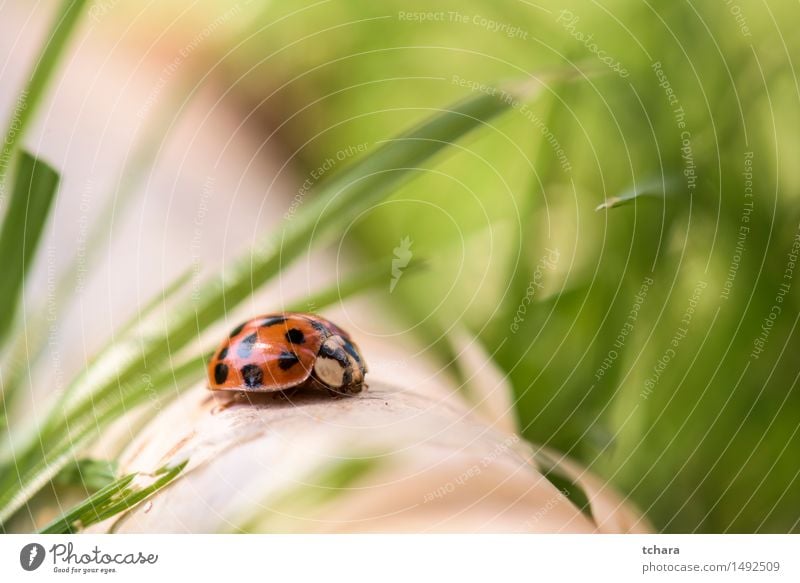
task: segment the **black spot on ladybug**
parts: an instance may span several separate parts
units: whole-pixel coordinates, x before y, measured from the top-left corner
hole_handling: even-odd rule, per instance
[[[248,358],[252,351],[254,345],[258,338],[257,333],[254,333],[241,340],[241,341],[237,348],[237,355],[242,358]]]
[[[216,384],[223,384],[227,379],[229,370],[227,364],[221,363],[217,363],[214,369],[214,376]]]
[[[353,345],[349,341],[345,340],[343,347],[348,354],[353,357],[356,362],[360,364],[361,363],[361,359],[358,353]]]
[[[300,361],[296,354],[288,351],[283,351],[278,358],[278,364],[281,370],[287,370]]]
[[[262,327],[268,327],[280,324],[286,321],[286,318],[282,316],[274,316],[264,320],[260,325]]]
[[[246,323],[242,323],[233,329],[228,337],[232,338],[240,333],[244,327]]]
[[[228,353],[228,346],[224,346],[220,351],[218,355],[218,360],[222,360],[226,358]]]
[[[251,364],[243,366],[240,372],[241,372],[245,385],[250,388],[253,388],[261,386],[263,381],[263,372],[259,366]]]
[[[342,368],[346,368],[349,363],[347,356],[345,352],[342,348],[338,347],[334,349],[324,343],[320,350],[320,356],[336,360]]]
[[[302,331],[295,328],[291,328],[285,335],[288,342],[294,344],[301,344],[305,342],[305,337]]]

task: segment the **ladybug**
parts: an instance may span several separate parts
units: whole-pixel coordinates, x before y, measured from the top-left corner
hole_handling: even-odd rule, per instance
[[[362,391],[367,366],[357,346],[346,332],[331,322],[317,315],[298,313],[280,313],[260,316],[238,325],[221,344],[208,364],[209,389],[218,391],[275,392],[298,388],[321,388],[333,395],[353,394]]]

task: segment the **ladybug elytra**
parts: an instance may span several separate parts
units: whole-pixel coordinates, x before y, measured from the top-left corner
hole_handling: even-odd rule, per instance
[[[278,313],[256,317],[236,327],[221,344],[208,364],[209,389],[218,391],[275,392],[294,388],[309,387],[325,389],[332,394],[352,394],[362,391],[367,366],[358,348],[347,333],[331,322],[317,315],[297,313]]]

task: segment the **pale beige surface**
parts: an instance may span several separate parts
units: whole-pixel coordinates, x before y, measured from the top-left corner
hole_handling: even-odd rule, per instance
[[[409,389],[401,390],[376,382],[369,390],[353,398],[332,399],[325,395],[296,395],[287,400],[263,395],[251,400],[216,394],[197,386],[166,409],[127,448],[121,459],[125,471],[148,471],[189,459],[184,477],[121,518],[111,520],[93,529],[120,532],[212,532],[229,530],[299,532],[624,532],[639,518],[608,489],[589,494],[602,522],[596,526],[539,472],[529,447],[512,435],[489,428],[466,409],[443,404]],[[347,486],[331,491],[328,501],[309,500],[303,493],[316,476],[351,458],[373,459],[375,467]],[[584,482],[598,489],[591,477],[583,475]]]

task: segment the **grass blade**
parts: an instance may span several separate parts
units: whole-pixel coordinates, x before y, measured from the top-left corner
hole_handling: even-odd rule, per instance
[[[177,466],[171,467],[163,467],[153,474],[135,473],[124,476],[100,490],[39,531],[40,534],[71,534],[130,509],[174,480],[186,466],[188,459]]]
[[[596,211],[618,207],[631,202],[641,197],[663,198],[675,193],[678,185],[678,180],[673,178],[669,179],[656,178],[644,182],[638,186],[629,189],[616,196],[609,198],[595,208]]]
[[[56,486],[65,487],[80,487],[90,492],[98,491],[115,481],[118,463],[114,461],[86,458],[78,460],[73,464],[67,466],[54,478],[53,482]]]
[[[0,304],[3,308],[0,312],[0,347],[3,344],[14,320],[25,276],[34,257],[46,221],[59,184],[59,174],[48,165],[27,153],[23,153],[19,161],[18,171],[9,208],[0,231],[0,265],[3,265],[3,276],[0,280]]]

